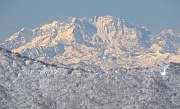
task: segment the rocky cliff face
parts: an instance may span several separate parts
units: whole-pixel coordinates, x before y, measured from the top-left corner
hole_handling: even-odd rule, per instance
[[[92,109],[164,109],[162,108],[171,109],[180,109],[180,64],[175,63],[171,63],[167,65],[160,66],[156,66],[149,68],[143,68],[143,67],[128,69],[120,68],[122,69],[114,69],[110,71],[103,73],[102,72],[98,73],[87,72],[84,70],[74,69],[74,70],[63,66],[57,67],[57,66],[48,64],[25,57],[0,48],[0,109],[47,109]]]
[[[180,62],[179,48],[180,48],[179,42],[179,37],[170,29],[162,31],[162,33],[157,36],[153,38],[148,30],[144,27],[136,26],[125,21],[125,20],[111,16],[104,16],[96,17],[91,19],[86,17],[79,19],[72,17],[68,18],[66,21],[62,22],[55,21],[50,24],[46,24],[41,27],[34,29],[29,29],[25,28],[15,34],[1,44],[1,47],[20,53],[23,55],[31,57],[36,59],[45,61],[51,63],[62,63],[67,65],[76,67],[79,66],[89,69],[93,69],[97,71],[103,70],[106,71],[112,68],[124,67],[151,66],[158,64],[167,63],[172,61],[175,62]]]

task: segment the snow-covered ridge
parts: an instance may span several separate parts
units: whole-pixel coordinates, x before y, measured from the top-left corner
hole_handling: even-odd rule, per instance
[[[179,99],[180,93],[180,85],[179,87],[180,79],[180,64],[174,63],[170,63],[166,71],[166,79],[161,75],[161,71],[165,68],[162,66],[156,66],[149,68],[143,68],[121,69],[114,69],[108,72],[104,73],[93,73],[85,72],[81,70],[72,70],[70,73],[68,69],[45,65],[44,63],[36,62],[35,60],[29,61],[28,57],[22,57],[19,55],[3,49],[0,49],[0,109],[9,109],[13,108],[18,109],[70,109],[74,108],[79,109],[118,109],[130,109],[135,108],[140,109],[144,108],[149,109],[159,109],[163,108],[172,109],[178,109],[180,105]]]

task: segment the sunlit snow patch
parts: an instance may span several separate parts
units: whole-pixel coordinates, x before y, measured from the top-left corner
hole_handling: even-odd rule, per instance
[[[169,66],[167,64],[166,66],[164,66],[163,72],[161,72],[162,77],[163,76],[166,76],[166,72],[167,74],[166,70]]]
[[[26,60],[25,63],[27,65],[31,65],[33,63],[29,60]]]

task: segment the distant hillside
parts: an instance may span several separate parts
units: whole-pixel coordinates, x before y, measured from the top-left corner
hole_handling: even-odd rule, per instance
[[[103,73],[91,73],[76,69],[77,70],[70,70],[65,68],[54,66],[25,57],[23,57],[18,54],[11,53],[11,52],[4,49],[0,49],[0,109],[165,109],[180,109],[180,64],[175,63],[171,63],[167,65],[161,66],[157,66],[150,68],[146,68],[118,69]]]

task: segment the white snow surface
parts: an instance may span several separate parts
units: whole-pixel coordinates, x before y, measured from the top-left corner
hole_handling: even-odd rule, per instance
[[[161,71],[161,75],[166,76],[167,72],[168,71],[166,71],[169,66],[167,64],[166,67],[165,65],[162,73]]]
[[[58,67],[51,65],[38,61],[21,56],[17,54],[12,53],[4,49],[0,49],[0,109],[180,109],[180,65],[175,63],[171,63],[166,69],[167,75],[166,73],[167,78],[163,79],[161,72],[164,68],[163,66],[157,66],[149,68],[137,68],[127,69],[123,68],[119,69],[114,69],[107,72],[93,73],[83,71],[78,69],[74,70],[70,68],[62,67]]]

